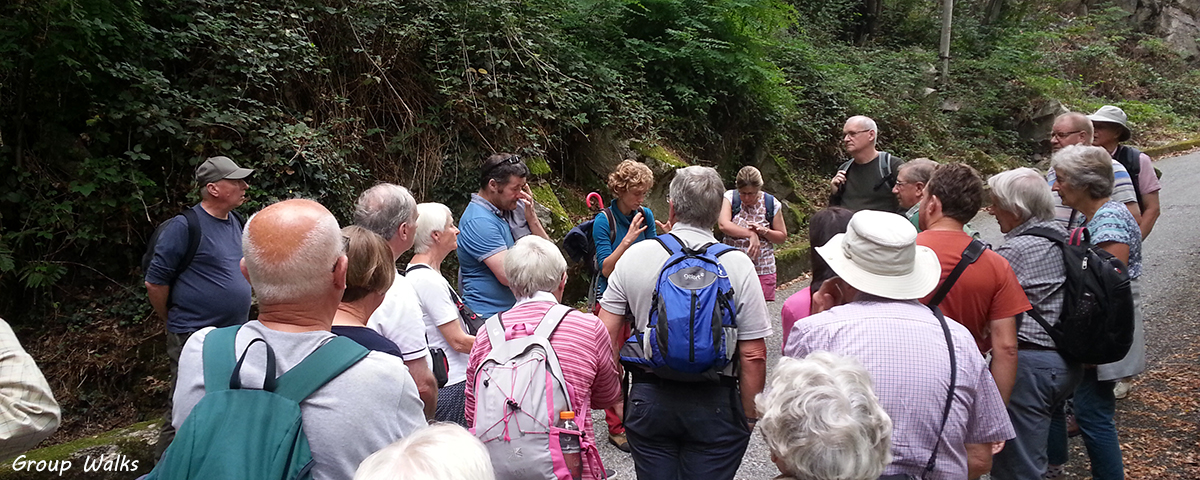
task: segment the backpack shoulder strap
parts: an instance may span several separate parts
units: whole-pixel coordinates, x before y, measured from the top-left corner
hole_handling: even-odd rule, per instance
[[[613,206],[611,205],[601,212],[606,219],[609,228],[608,233],[610,246],[614,242],[616,238],[615,231],[616,226],[614,216],[612,210]]]
[[[409,273],[415,270],[424,269],[428,269],[433,270],[430,266],[423,264],[411,264],[405,269],[405,274]]]
[[[769,227],[774,217],[775,203],[775,199],[772,195],[768,193],[764,193],[764,201],[766,208],[766,220]]]
[[[928,305],[931,307],[935,307],[939,305],[957,280],[969,265],[975,263],[987,247],[984,243],[976,239],[972,239],[970,243],[962,253],[962,257],[956,266],[939,288]]]
[[[923,479],[934,470],[938,452],[938,447],[942,441],[942,436],[953,402],[956,387],[957,373],[956,357],[954,345],[948,325],[941,310],[935,305],[931,304],[930,308],[939,321],[945,336],[950,358],[950,382],[936,441],[922,476]],[[968,250],[971,250],[972,246],[968,246]],[[979,242],[976,240],[971,243]]]
[[[741,208],[741,204],[740,195],[736,191],[732,191],[734,192],[731,196],[731,216],[735,216],[740,212]]]
[[[854,162],[853,163],[853,159],[849,159],[851,160],[847,160],[839,166],[838,170],[843,171],[848,171],[848,170]]]
[[[506,341],[506,337],[500,314],[496,314],[485,321],[484,329],[487,331],[492,352],[498,350],[503,346]]]
[[[667,233],[667,234],[655,237],[656,239],[670,255],[674,255],[682,249],[682,243],[673,233]]]
[[[172,282],[188,269],[196,254],[201,240],[201,227],[199,219],[194,209],[189,208],[180,213],[185,219],[188,229],[188,244],[184,254],[179,264],[176,268]]]
[[[560,304],[556,304],[549,309],[544,315],[542,319],[534,331],[534,335],[548,340],[550,335],[552,334],[561,322],[570,312],[573,308]]]
[[[880,151],[879,156],[879,162],[880,160],[879,168],[880,176],[886,178],[891,172],[891,154],[884,151]]]
[[[299,403],[328,382],[367,356],[369,350],[347,337],[336,336],[309,355],[302,361],[279,377],[276,393]]]
[[[231,379],[235,366],[236,349],[235,345],[236,337],[241,325],[214,329],[205,336],[203,348],[203,371],[205,392],[210,393],[229,389]]]
[[[1052,229],[1044,227],[1032,227],[1017,236],[1035,236],[1047,239],[1058,244],[1063,245],[1068,241],[1061,235]]]

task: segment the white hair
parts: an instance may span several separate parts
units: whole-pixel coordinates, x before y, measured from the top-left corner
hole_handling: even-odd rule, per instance
[[[439,203],[422,203],[417,205],[416,210],[418,214],[414,238],[414,252],[418,254],[425,253],[431,248],[434,242],[432,233],[444,231],[453,221],[451,210],[446,205]]]
[[[375,233],[390,241],[396,234],[400,225],[404,223],[411,223],[416,212],[416,202],[407,188],[398,185],[387,183],[382,183],[372,187],[361,194],[357,200],[354,216],[354,223]]]
[[[995,207],[1014,214],[1023,222],[1033,217],[1043,221],[1048,221],[1055,218],[1054,205],[1050,187],[1043,176],[1036,170],[1026,167],[1022,167],[994,175],[987,180],[991,193],[997,204]]]
[[[1061,149],[1052,155],[1052,165],[1056,172],[1056,180],[1086,192],[1092,199],[1097,199],[1111,196],[1114,183],[1113,160],[1107,151],[1102,147],[1079,145],[1071,145]]]
[[[462,427],[452,423],[437,423],[415,431],[410,435],[383,448],[363,460],[355,473],[354,480],[496,480],[488,452],[482,442]]]
[[[535,235],[528,235],[518,240],[508,251],[504,260],[504,271],[509,281],[509,287],[517,298],[527,298],[538,292],[552,292],[558,288],[567,269],[567,263],[557,246],[548,240]]]
[[[825,352],[815,352],[802,360],[783,357],[774,370],[765,392],[756,396],[756,406],[761,418],[758,424],[769,447],[785,475],[808,480],[876,480],[891,461],[890,446],[892,423],[873,392],[870,375],[857,360]]]
[[[860,116],[853,116],[847,119],[847,123],[856,123],[860,125],[862,129],[867,130],[874,132],[878,135],[878,127],[876,122],[872,119],[868,117],[859,115]]]
[[[669,198],[674,210],[677,221],[700,228],[709,228],[717,222],[722,207],[724,187],[719,175],[714,168],[699,166],[692,166],[676,170],[669,188]]]
[[[251,283],[260,304],[272,304],[294,301],[318,295],[330,286],[330,269],[344,253],[344,245],[340,229],[334,216],[326,212],[299,240],[292,249],[281,258],[278,251],[268,251],[258,245],[252,233],[252,225],[259,214],[257,213],[248,220],[243,232],[242,241],[244,259]]]

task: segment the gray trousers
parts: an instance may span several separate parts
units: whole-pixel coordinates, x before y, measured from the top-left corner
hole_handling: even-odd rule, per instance
[[[1080,364],[1066,362],[1056,351],[1044,350],[1021,349],[1018,353],[1018,367],[1016,380],[1007,408],[1016,436],[1005,444],[1004,449],[994,457],[991,475],[994,480],[1017,480],[1040,479],[1047,468],[1047,444],[1052,410],[1070,397],[1082,379],[1083,368]]]

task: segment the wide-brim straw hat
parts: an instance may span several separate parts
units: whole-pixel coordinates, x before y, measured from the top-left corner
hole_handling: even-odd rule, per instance
[[[927,247],[916,245],[917,232],[910,221],[897,214],[877,211],[865,210],[853,214],[846,233],[835,236],[825,245],[815,249],[838,276],[859,291],[881,297],[899,300],[919,299],[933,291],[940,281],[941,265],[935,252]]]
[[[1127,121],[1127,116],[1123,110],[1118,107],[1110,105],[1105,105],[1088,117],[1093,123],[1100,122],[1119,124],[1122,128],[1122,133],[1118,140],[1120,142],[1126,142],[1131,136],[1131,130],[1128,126]]]

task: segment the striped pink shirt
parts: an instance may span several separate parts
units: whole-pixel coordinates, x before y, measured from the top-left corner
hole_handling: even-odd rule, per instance
[[[607,331],[597,316],[573,310],[563,320],[549,339],[563,370],[563,374],[572,391],[571,401],[586,442],[595,443],[590,411],[593,407],[603,408],[616,404],[621,398],[619,375],[613,360],[613,355]],[[532,333],[546,312],[558,302],[550,293],[539,292],[531,298],[519,300],[512,309],[502,313],[507,339],[520,338]],[[486,329],[480,329],[471,352],[466,373],[466,420],[468,425],[473,425],[475,412],[474,391],[476,374],[480,365],[491,351]],[[591,465],[584,455],[584,479],[599,480],[605,477],[599,465]]]

